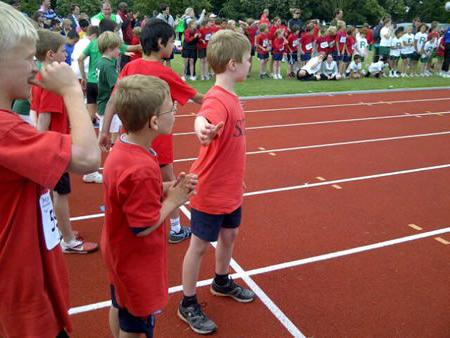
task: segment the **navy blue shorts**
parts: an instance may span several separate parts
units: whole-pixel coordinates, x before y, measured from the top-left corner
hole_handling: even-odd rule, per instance
[[[269,58],[269,54],[262,54],[258,53],[257,56],[257,58],[261,60],[265,60]]]
[[[300,59],[301,57],[301,61],[309,61],[311,58],[311,53],[307,53],[305,54],[301,54]]]
[[[146,338],[152,338],[155,324],[155,315],[149,315],[146,317],[137,317],[129,313],[127,309],[121,307],[117,302],[115,293],[115,289],[113,285],[111,285],[111,297],[112,305],[119,310],[119,325],[121,330],[125,332],[136,333],[144,333],[146,336]]]
[[[275,61],[281,61],[283,57],[283,54],[272,54],[272,59]]]
[[[60,195],[66,195],[71,193],[71,186],[69,173],[65,172],[67,173],[64,173],[57,183],[53,190],[57,192]]]
[[[346,63],[350,63],[352,58],[352,56],[347,54],[343,55],[343,62]]]
[[[291,65],[295,64],[296,62],[297,64],[298,58],[298,54],[296,53],[289,53],[288,56],[288,63]]]
[[[197,58],[197,50],[195,49],[189,49],[183,48],[182,53],[182,58],[188,58],[193,59]]]
[[[342,54],[340,55],[339,56],[337,52],[333,52],[332,57],[333,55],[333,60],[337,62],[339,62],[343,60],[343,56]]]
[[[242,212],[240,207],[229,214],[215,215],[202,212],[192,208],[191,211],[191,227],[192,233],[201,239],[206,241],[211,242],[217,241],[221,228],[226,228],[231,229],[240,227]]]

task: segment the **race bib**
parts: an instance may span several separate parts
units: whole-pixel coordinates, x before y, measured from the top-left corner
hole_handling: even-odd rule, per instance
[[[263,40],[263,45],[262,43],[263,47],[268,47],[269,41],[267,40]]]
[[[209,33],[205,35],[205,41],[209,41],[211,39],[212,35],[213,34]]]
[[[39,202],[42,221],[43,232],[47,250],[51,250],[57,246],[60,242],[60,235],[57,227],[57,223],[49,191],[46,192],[46,193],[40,196]]]
[[[346,36],[341,36],[340,41],[341,44],[347,43],[346,42],[347,39]]]
[[[312,43],[310,43],[305,46],[306,50],[311,50],[313,46]]]
[[[299,44],[299,40],[297,39],[293,41],[293,47],[298,47]]]
[[[321,41],[320,46],[322,49],[328,48],[328,42],[324,41],[326,42],[322,42]]]

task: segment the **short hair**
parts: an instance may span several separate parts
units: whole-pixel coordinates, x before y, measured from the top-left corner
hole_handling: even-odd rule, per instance
[[[81,7],[79,5],[74,3],[75,4],[71,4],[70,7],[71,12],[73,12],[77,6],[79,8]]]
[[[133,31],[133,33],[136,37],[140,38],[142,32],[142,28],[139,26],[135,26],[137,27],[134,27],[132,31]]]
[[[97,26],[92,26],[92,25],[88,27],[87,32],[86,31],[87,36],[93,35],[94,34],[98,36],[99,34],[99,27]]]
[[[100,34],[107,31],[114,32],[117,26],[117,24],[113,21],[109,19],[104,19],[100,21],[99,26],[99,32]]]
[[[160,7],[160,11],[162,12],[164,11],[169,7],[170,7],[169,5],[165,3],[161,3],[159,7]]]
[[[60,47],[65,44],[66,40],[65,37],[58,33],[43,29],[38,29],[38,39],[36,47],[36,58],[40,61],[45,61],[46,56],[48,51],[57,52]]]
[[[346,26],[346,25],[345,21],[341,20],[338,20],[336,24],[338,30],[342,28],[345,28]]]
[[[173,27],[164,21],[159,19],[151,19],[143,28],[141,33],[140,40],[144,54],[149,55],[153,52],[158,52],[160,49],[158,44],[158,40],[161,39],[162,45],[166,46],[169,40],[175,36],[175,31],[174,33]]]
[[[357,54],[356,56],[355,54],[353,58],[356,62],[356,60],[360,60],[361,58],[361,56]]]
[[[79,22],[80,27],[83,28],[89,27],[90,24],[88,20],[84,19],[80,19]]]
[[[335,26],[329,26],[326,32],[328,33],[326,34],[331,34],[336,35],[337,30]]]
[[[268,27],[268,25],[266,24],[261,24],[259,28],[259,30],[261,33],[265,31]]]
[[[100,35],[97,40],[99,50],[101,54],[103,54],[109,49],[113,49],[120,46],[121,42],[120,38],[113,32],[107,31],[100,34]]]
[[[224,73],[230,60],[234,60],[239,63],[243,62],[244,53],[250,52],[251,46],[247,37],[240,33],[230,30],[223,30],[214,34],[207,47],[207,61],[216,74]]]
[[[294,33],[298,32],[300,30],[300,26],[298,25],[293,25],[291,28],[291,32]]]
[[[170,91],[167,83],[157,77],[140,75],[132,75],[124,78],[118,82],[115,94],[115,103],[117,111],[124,128],[128,132],[135,132],[141,130],[148,125],[150,118],[158,114],[161,107],[166,97],[170,95]]]
[[[0,57],[8,51],[16,46],[24,43],[24,40],[34,43],[38,40],[38,35],[36,30],[28,19],[21,13],[12,7],[3,2],[0,2]]]
[[[76,30],[73,29],[71,30],[67,33],[67,38],[70,39],[78,40],[79,39],[79,35],[76,31]]]

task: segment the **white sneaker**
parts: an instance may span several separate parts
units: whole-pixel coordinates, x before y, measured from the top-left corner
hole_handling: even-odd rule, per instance
[[[186,81],[186,77],[185,76],[181,76],[181,78],[185,83]]]
[[[196,81],[196,77],[195,76],[191,76],[190,79],[192,81]]]
[[[278,74],[278,79],[281,79],[279,80],[283,79],[282,75],[280,74]]]
[[[96,172],[85,175],[83,175],[83,178],[82,178],[85,183],[93,183],[102,184],[103,182],[103,178],[102,174],[97,171]]]

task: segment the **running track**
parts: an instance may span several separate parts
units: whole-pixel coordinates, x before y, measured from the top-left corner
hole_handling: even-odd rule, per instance
[[[450,89],[362,94],[348,94],[247,100],[243,102],[247,118],[247,148],[248,154],[243,225],[235,249],[232,268],[235,278],[253,288],[260,297],[253,304],[241,304],[211,296],[207,286],[214,271],[214,248],[209,251],[203,262],[198,293],[207,313],[219,326],[216,337],[450,337],[450,266],[448,262],[450,242]],[[88,256],[66,256],[71,280],[72,317],[74,326],[73,337],[109,337],[107,317],[108,312],[109,288],[101,256],[98,252]],[[73,225],[88,240],[99,241],[103,219],[98,206],[103,204],[101,186],[84,184],[74,176],[71,209]],[[169,305],[157,319],[155,337],[196,337],[176,316],[176,308],[181,298],[181,264],[188,243],[169,246]],[[175,144],[176,172],[188,170],[198,151],[198,143],[192,134],[193,118],[198,106],[188,104],[178,114],[175,127]],[[184,214],[189,217],[189,208],[183,208]]]

